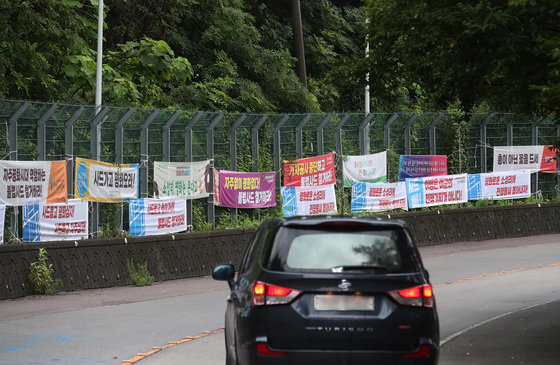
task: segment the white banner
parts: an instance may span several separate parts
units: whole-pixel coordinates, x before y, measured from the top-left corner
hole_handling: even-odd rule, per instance
[[[130,232],[131,236],[143,236],[164,234],[185,231],[187,230],[186,215],[186,201],[183,199],[139,199],[135,200],[131,200],[129,206]]]
[[[370,183],[387,182],[387,172],[386,168],[387,164],[387,152],[384,151],[379,153],[359,156],[344,156],[343,160],[343,169],[344,187],[351,187],[353,181],[368,182]]]
[[[39,202],[56,203],[67,201],[66,161],[0,161],[0,203],[10,206],[19,206],[27,204]]]
[[[468,202],[467,181],[467,174],[461,174],[459,175],[452,175],[429,177],[411,178],[405,179],[407,190],[409,208],[418,208],[441,205],[464,203]]]
[[[468,200],[481,200],[486,199],[491,200],[527,198],[531,196],[531,173],[528,171],[512,171],[508,172],[501,172],[474,174],[468,176]]]
[[[0,244],[3,244],[4,242],[4,235],[5,217],[6,205],[0,205]]]
[[[556,149],[551,146],[498,146],[494,147],[493,168],[493,172],[497,172],[521,170],[528,170],[531,172],[543,172],[556,173],[557,169],[556,156]]]
[[[405,182],[389,183],[372,183],[354,182],[352,186],[352,191],[351,212],[377,212],[398,209],[408,210],[407,195],[406,186]]]
[[[285,217],[296,216],[335,214],[337,211],[336,199],[335,195],[334,184],[326,185],[306,187],[294,186],[282,187],[281,191],[283,202],[283,209]]]
[[[41,203],[25,205],[23,208],[23,241],[28,242],[50,241],[67,240],[79,240],[88,238],[88,202],[83,200],[75,199],[70,199],[68,203],[46,204]]]
[[[154,162],[154,193],[156,197],[179,197],[187,199],[195,199],[208,197],[210,188],[210,160],[195,162]]]
[[[138,196],[139,180],[139,173],[138,164],[126,164],[116,165],[99,161],[76,158],[76,163],[74,195],[77,198],[90,201],[105,202],[121,202],[126,199],[136,199]]]

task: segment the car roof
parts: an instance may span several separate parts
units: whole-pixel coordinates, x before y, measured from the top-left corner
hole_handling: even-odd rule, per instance
[[[285,218],[275,218],[277,226],[294,227],[316,226],[321,225],[335,225],[338,223],[344,225],[360,225],[375,228],[390,228],[394,229],[403,228],[407,228],[407,224],[404,221],[371,216],[355,216],[333,215],[325,215],[321,216],[300,216]]]

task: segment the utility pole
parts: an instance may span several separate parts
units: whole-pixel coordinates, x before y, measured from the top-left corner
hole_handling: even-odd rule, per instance
[[[99,0],[98,19],[98,27],[97,50],[97,54],[96,77],[96,92],[95,97],[96,115],[101,110],[102,100],[102,62],[103,28],[103,0]]]
[[[303,37],[302,21],[301,14],[300,0],[292,0],[291,5],[292,9],[293,29],[295,45],[296,56],[298,60],[297,65],[297,73],[303,85],[307,88],[305,57]]]

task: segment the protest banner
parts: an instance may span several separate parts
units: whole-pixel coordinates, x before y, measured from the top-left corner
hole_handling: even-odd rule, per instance
[[[546,146],[500,146],[494,147],[493,168],[493,172],[511,171],[520,170],[527,170],[531,172],[539,172],[557,173],[556,150],[551,144]]]
[[[66,161],[0,161],[0,173],[2,177],[0,181],[0,203],[10,206],[21,206],[26,204],[39,202],[56,203],[67,201],[67,186]]]
[[[360,212],[377,212],[398,209],[408,210],[407,195],[406,186],[405,182],[389,183],[375,183],[353,182],[352,186],[351,213]]]
[[[66,203],[48,204],[42,203],[30,204],[23,206],[23,241],[28,242],[52,241],[65,240],[79,240],[88,238],[88,202],[83,200],[75,199],[71,199]]]
[[[91,201],[104,202],[121,202],[127,199],[134,199],[138,198],[139,181],[138,164],[124,164],[118,165],[80,158],[76,158],[75,180],[74,193],[75,198]]]
[[[314,187],[281,187],[281,193],[283,201],[283,208],[284,216],[288,217],[292,216],[317,215],[333,214],[337,212],[336,198],[335,195],[334,184],[326,185]]]
[[[154,195],[161,198],[172,197],[190,199],[194,199],[205,198],[209,196],[210,186],[210,160],[194,162],[154,162]]]
[[[3,244],[4,242],[4,233],[5,219],[6,205],[0,205],[0,244]]]
[[[145,236],[179,232],[187,230],[186,213],[186,201],[183,199],[136,199],[129,202],[129,227],[131,236]]]
[[[276,206],[275,182],[275,172],[269,172],[261,173],[239,172],[220,170],[218,174],[219,185],[216,196],[217,201],[220,206],[240,208],[261,208]]]
[[[468,201],[467,182],[467,174],[460,174],[458,175],[450,175],[435,177],[410,178],[405,180],[407,191],[409,208],[419,208],[440,205],[464,203]]]
[[[317,186],[337,183],[336,182],[335,168],[333,152],[325,155],[301,159],[291,162],[284,162],[284,186]]]
[[[522,171],[497,172],[468,175],[468,200],[481,200],[486,199],[490,200],[511,199],[527,198],[531,196],[531,173],[527,170]]]
[[[384,151],[379,153],[359,156],[344,156],[343,161],[343,173],[344,187],[352,187],[352,182],[356,181],[374,183],[383,182],[387,182],[387,152]]]
[[[443,176],[447,175],[447,156],[419,155],[401,155],[399,163],[399,172],[398,181],[404,181],[408,178],[435,176]]]

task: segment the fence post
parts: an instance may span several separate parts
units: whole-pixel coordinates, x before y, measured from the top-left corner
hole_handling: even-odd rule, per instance
[[[258,131],[264,124],[268,118],[268,114],[263,114],[261,117],[253,127],[251,132],[252,136],[252,147],[253,169],[254,173],[259,171],[259,146]]]
[[[509,122],[506,127],[507,131],[507,146],[512,146],[513,144],[513,130],[514,122]]]
[[[247,117],[245,113],[242,113],[239,117],[234,123],[231,128],[230,135],[230,171],[237,171],[237,129],[243,122]]]
[[[68,198],[74,198],[74,172],[73,139],[73,125],[78,118],[82,115],[86,108],[80,105],[80,106],[73,114],[65,123],[65,154],[66,162],[67,174]]]
[[[45,161],[46,157],[46,123],[48,120],[57,109],[59,104],[54,103],[40,118],[37,122],[37,136],[38,158],[39,161]]]
[[[430,143],[430,154],[432,155],[436,155],[436,130],[435,130],[437,125],[443,118],[445,114],[443,113],[439,113],[437,117],[434,119],[430,125],[429,133]]]
[[[197,122],[203,117],[203,112],[197,111],[193,117],[185,127],[185,162],[192,162],[192,129]],[[193,225],[192,210],[192,199],[188,199],[186,203],[187,225]]]
[[[349,113],[345,113],[341,120],[338,122],[335,128],[336,140],[336,151],[339,156],[339,157],[343,155],[342,136],[342,128],[344,125],[348,120],[350,116],[350,114]]]
[[[404,130],[405,148],[405,154],[407,155],[411,155],[411,128],[414,123],[418,117],[419,115],[415,112],[409,120],[408,120]]]
[[[109,111],[109,107],[103,107],[96,115],[90,126],[90,158],[93,160],[100,161],[100,144],[101,140],[100,131],[100,126],[104,120],[105,117]],[[99,202],[92,202],[92,209],[90,217],[90,233],[94,239],[97,237],[97,233],[99,229]]]
[[[369,136],[370,126],[370,122],[373,117],[374,113],[367,113],[365,118],[362,122],[359,127],[359,146],[361,155],[365,155],[369,154],[370,150],[370,140]]]
[[[149,139],[148,132],[149,126],[159,114],[160,110],[155,108],[152,112],[144,122],[141,127],[140,154],[141,163],[140,166],[140,198],[148,198],[148,180],[149,168],[148,164],[149,158]]]
[[[391,141],[390,140],[390,128],[391,126],[398,117],[398,113],[393,113],[388,119],[384,125],[384,145],[387,150],[389,150]]]
[[[280,134],[280,130],[289,118],[285,113],[282,118],[276,125],[274,128],[273,140],[274,158],[274,168],[275,172],[279,172],[281,168],[281,157],[280,142],[281,138]],[[277,189],[280,189],[282,182],[280,177],[277,181]],[[281,174],[278,175],[281,176]]]
[[[17,128],[17,123],[19,119],[32,104],[26,100],[18,109],[9,119],[9,152],[10,160],[18,161],[18,150],[17,137],[18,133]],[[12,233],[16,239],[19,239],[19,218],[18,220],[19,207],[15,206],[12,211],[10,219]]]
[[[296,155],[298,159],[303,158],[303,138],[302,131],[305,126],[309,120],[310,120],[311,116],[310,114],[306,114],[306,115],[301,122],[297,125],[296,130]]]
[[[171,149],[170,150],[171,140],[171,136],[170,129],[171,127],[179,117],[182,111],[176,110],[172,115],[167,121],[162,128],[163,132],[163,145],[162,147],[163,161],[168,162],[170,161]]]
[[[213,230],[215,226],[215,216],[214,193],[214,129],[216,126],[224,117],[223,113],[219,113],[212,121],[207,128],[207,158],[211,160],[210,165],[210,174],[209,178],[210,186],[210,193],[208,199],[208,222],[212,227]]]
[[[482,173],[486,173],[487,171],[487,145],[486,140],[487,142],[487,136],[486,129],[488,124],[495,114],[491,113],[484,119],[480,126],[481,144],[482,142],[481,149],[481,167]]]
[[[133,108],[129,108],[127,112],[122,116],[115,126],[115,159],[117,164],[122,164],[124,160],[123,155],[123,129],[124,125],[131,117],[135,111]]]
[[[540,117],[532,123],[532,144],[536,146],[537,144],[538,146],[538,128],[539,124],[546,118]],[[539,190],[538,186],[539,184],[539,180],[538,176],[539,172],[538,171],[534,173],[534,177],[532,173],[532,176],[534,189],[533,193],[535,193],[536,194]]]
[[[324,147],[324,127],[329,123],[332,118],[332,114],[328,114],[320,123],[317,128],[317,147],[318,155],[323,155],[325,154]]]

